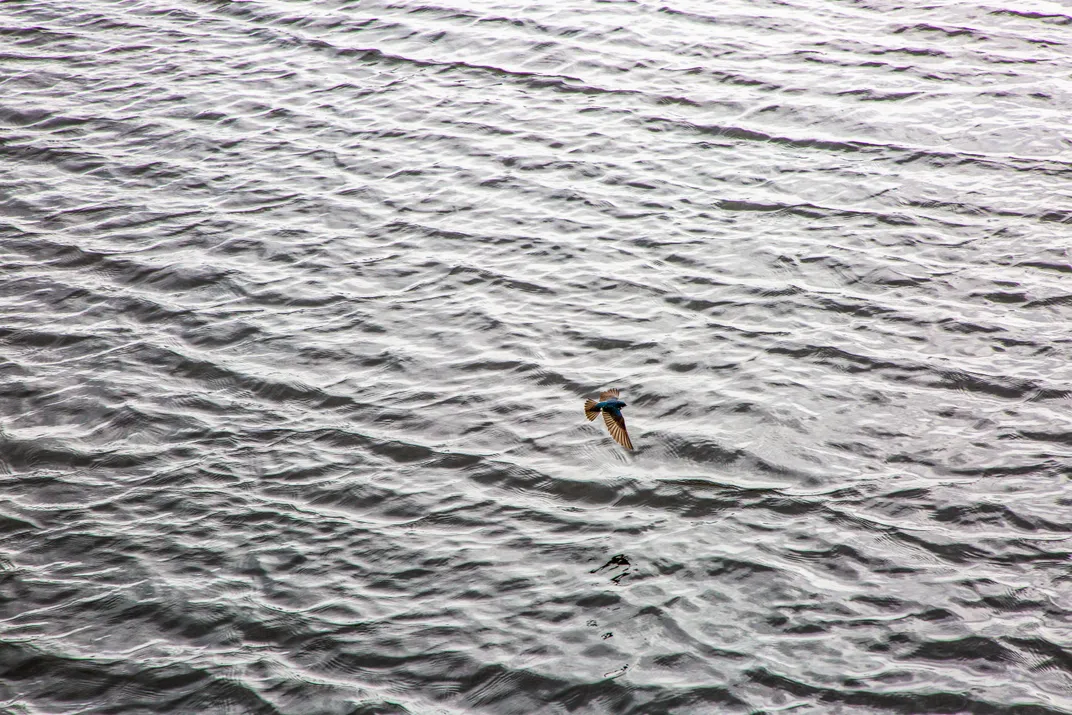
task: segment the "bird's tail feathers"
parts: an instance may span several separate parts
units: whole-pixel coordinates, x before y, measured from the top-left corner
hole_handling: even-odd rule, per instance
[[[595,420],[600,410],[595,409],[596,401],[589,398],[584,404],[585,417],[590,421]]]

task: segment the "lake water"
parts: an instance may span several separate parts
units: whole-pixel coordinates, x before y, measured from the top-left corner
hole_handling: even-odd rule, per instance
[[[1072,139],[1072,9],[1046,0],[1016,3],[637,0],[533,3],[38,0],[0,4],[0,713],[338,714],[342,715],[830,713],[952,713],[1038,715],[1072,712]],[[583,400],[620,387],[635,452],[626,452],[582,412]]]

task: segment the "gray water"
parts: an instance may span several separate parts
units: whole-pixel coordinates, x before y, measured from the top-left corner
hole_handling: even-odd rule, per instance
[[[0,4],[0,711],[7,713],[403,714],[510,713],[1072,713],[1072,266],[1068,249],[1072,214],[1072,9],[1043,0],[1007,4],[700,0],[517,3],[30,0]],[[580,406],[605,388],[620,387],[635,452],[624,451]]]

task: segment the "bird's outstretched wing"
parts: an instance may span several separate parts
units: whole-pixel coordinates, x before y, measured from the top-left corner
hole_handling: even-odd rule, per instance
[[[619,389],[613,388],[600,393],[599,400],[604,401],[614,398],[618,397],[620,393]]]
[[[603,413],[606,425],[611,436],[620,444],[624,447],[630,450],[634,449],[626,429],[624,419],[621,414],[614,414],[606,409]]]

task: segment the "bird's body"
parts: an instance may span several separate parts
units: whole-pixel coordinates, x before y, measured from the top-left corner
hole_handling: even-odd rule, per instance
[[[621,410],[627,404],[619,399],[619,389],[610,389],[600,394],[598,401],[590,399],[585,402],[584,409],[586,418],[590,421],[594,420],[601,411],[610,434],[620,445],[630,450],[634,449],[626,429],[624,418]]]

